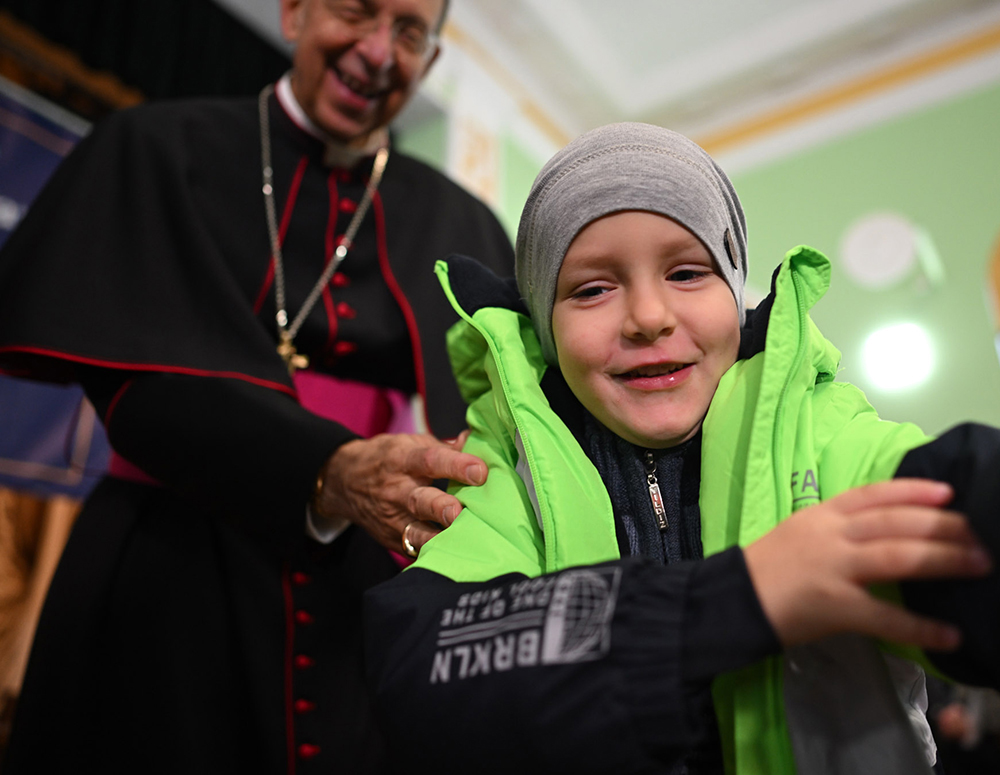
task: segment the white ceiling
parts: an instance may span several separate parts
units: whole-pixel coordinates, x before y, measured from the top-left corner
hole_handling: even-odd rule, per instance
[[[488,58],[568,137],[607,122],[626,119],[656,122],[697,136],[819,88],[845,81],[981,29],[986,24],[1000,25],[1000,0],[616,0],[452,0],[451,35],[445,35],[445,46],[472,40],[479,56]],[[280,45],[278,0],[215,0]]]

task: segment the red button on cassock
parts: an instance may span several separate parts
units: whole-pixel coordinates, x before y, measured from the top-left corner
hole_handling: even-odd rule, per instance
[[[292,582],[297,586],[303,586],[311,582],[311,578],[308,574],[301,572],[294,572],[291,577]]]
[[[316,706],[316,703],[303,699],[299,699],[294,702],[294,708],[295,712],[301,714],[310,712],[314,710]]]
[[[335,309],[337,317],[344,319],[354,319],[357,313],[350,305],[345,302],[338,302]]]
[[[311,759],[318,755],[321,750],[319,746],[311,744],[302,744],[298,746],[298,754],[301,759]]]
[[[339,203],[339,208],[341,212],[349,214],[354,213],[357,209],[357,203],[352,200],[348,199],[342,199]]]
[[[304,654],[300,654],[295,656],[293,661],[294,665],[297,669],[304,669],[311,668],[315,663],[314,659]]]
[[[304,610],[297,610],[294,615],[295,620],[298,624],[307,625],[314,623],[314,617],[308,612]]]
[[[350,278],[342,272],[336,272],[331,279],[331,284],[335,287],[340,288],[344,288],[350,285]]]
[[[341,356],[348,355],[355,352],[358,347],[357,343],[340,340],[335,343],[334,348],[335,355]]]

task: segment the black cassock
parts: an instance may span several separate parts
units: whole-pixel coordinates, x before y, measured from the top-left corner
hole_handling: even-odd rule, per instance
[[[362,531],[352,528],[328,546],[305,537],[305,509],[323,461],[354,433],[303,409],[276,347],[273,278],[261,187],[260,137],[254,100],[212,100],[150,105],[110,117],[67,159],[0,254],[0,365],[7,373],[57,381],[80,380],[105,421],[114,449],[162,485],[106,476],[89,499],[74,529],[42,614],[15,722],[4,773],[81,771],[165,773],[375,772],[382,764],[382,746],[370,716],[360,665],[360,603],[362,591],[397,572],[394,560]],[[462,430],[465,415],[445,353],[445,331],[457,320],[433,276],[433,261],[455,252],[475,256],[501,275],[512,273],[510,243],[488,208],[412,157],[392,153],[379,192],[348,256],[294,342],[319,372],[423,396],[430,431],[444,438]],[[323,145],[297,127],[272,96],[270,107],[278,213],[282,228],[289,316],[294,317],[361,199],[371,158],[346,171],[322,166]]]

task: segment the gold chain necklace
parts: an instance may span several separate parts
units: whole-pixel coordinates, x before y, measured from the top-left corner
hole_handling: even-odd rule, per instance
[[[285,282],[282,252],[276,214],[271,157],[270,125],[267,102],[274,90],[272,85],[268,85],[259,93],[258,104],[261,138],[261,157],[265,208],[274,266],[275,299],[277,308],[276,319],[278,339],[277,352],[285,362],[290,374],[308,366],[308,356],[297,353],[293,341],[306,318],[318,300],[323,290],[347,255],[364,216],[370,206],[382,177],[389,157],[389,149],[385,145],[377,151],[365,192],[346,231],[330,258],[324,271],[310,292],[295,318],[289,326],[285,294]]]

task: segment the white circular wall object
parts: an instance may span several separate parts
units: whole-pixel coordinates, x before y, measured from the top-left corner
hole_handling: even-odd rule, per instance
[[[903,216],[891,213],[874,213],[865,216],[854,222],[847,230],[841,242],[840,256],[850,277],[860,285],[873,290],[887,287],[899,282],[909,274],[917,260],[917,228]]]
[[[916,323],[902,323],[885,327],[872,333],[864,343],[862,357],[865,370],[872,384],[880,390],[887,392],[899,391],[914,388],[926,382],[934,369],[934,349],[927,331]]]

